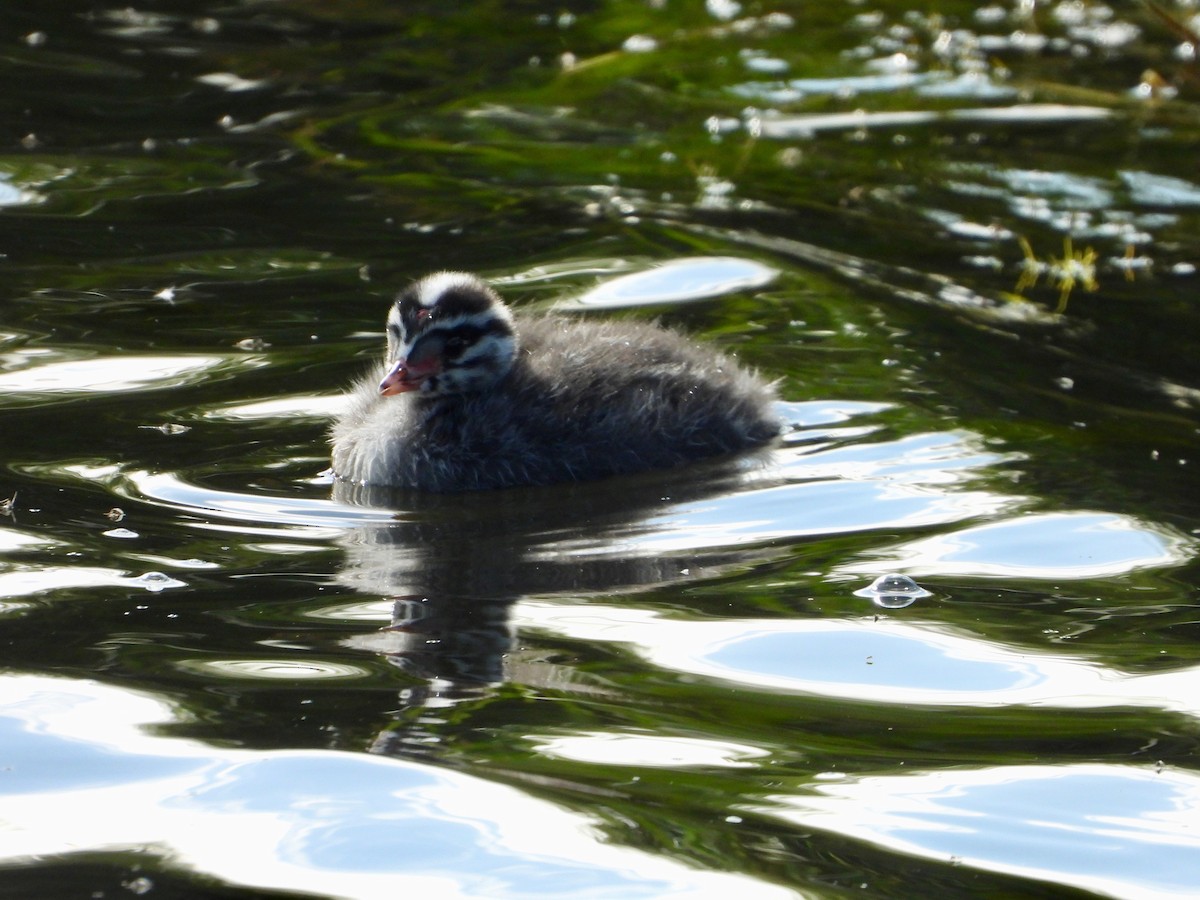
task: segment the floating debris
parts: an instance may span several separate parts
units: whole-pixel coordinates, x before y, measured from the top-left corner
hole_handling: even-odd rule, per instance
[[[143,425],[138,427],[142,429],[156,430],[168,435],[174,435],[186,433],[191,430],[191,426],[187,426],[174,423],[166,423],[159,425]]]
[[[17,491],[12,496],[6,499],[0,500],[0,515],[7,516],[12,516],[14,513],[14,509],[17,497]]]
[[[868,587],[853,592],[855,596],[870,598],[879,607],[890,609],[906,608],[917,600],[932,596],[931,592],[921,587],[909,576],[895,573],[878,576]]]
[[[1109,261],[1113,267],[1123,272],[1126,280],[1130,282],[1134,281],[1138,272],[1148,272],[1152,269],[1154,262],[1152,257],[1138,254],[1133,244],[1129,242],[1126,246],[1124,256],[1112,258]]]
[[[126,514],[120,507],[113,507],[105,513],[105,517],[114,522],[122,521],[125,518]]]

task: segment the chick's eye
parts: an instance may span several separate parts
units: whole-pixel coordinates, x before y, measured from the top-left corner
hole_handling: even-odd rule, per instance
[[[456,355],[460,354],[466,347],[468,343],[466,339],[460,336],[452,336],[446,339],[444,346],[445,351],[449,354]]]

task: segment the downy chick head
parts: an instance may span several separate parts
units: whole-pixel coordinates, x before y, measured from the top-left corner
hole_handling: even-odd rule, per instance
[[[506,375],[516,357],[518,345],[512,315],[497,293],[475,275],[457,272],[443,272],[423,277],[401,292],[392,305],[387,318],[388,372],[380,384],[380,393],[385,396],[412,391],[431,396],[487,391]]]

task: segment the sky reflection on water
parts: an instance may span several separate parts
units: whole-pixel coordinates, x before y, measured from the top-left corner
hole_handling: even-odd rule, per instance
[[[963,768],[938,772],[917,770],[908,775],[852,777],[806,786],[792,793],[771,796],[772,805],[755,810],[799,826],[817,828],[880,844],[891,850],[1073,886],[1111,896],[1150,898],[1192,898],[1200,881],[1200,836],[1195,825],[1200,813],[1200,778],[1185,770],[1156,768],[1152,762],[1139,765],[1098,764],[1005,766],[983,769]]]
[[[181,866],[236,884],[321,892],[336,897],[394,898],[399,879],[407,892],[430,897],[594,897],[699,898],[730,893],[757,898],[793,896],[792,892],[738,876],[695,870],[656,855],[604,842],[590,819],[507,786],[438,768],[355,753],[308,751],[255,752],[217,749],[198,742],[153,736],[145,729],[176,718],[170,706],[146,695],[88,682],[30,676],[8,676],[0,684],[0,729],[7,752],[3,781],[5,836],[0,861],[11,863],[49,855],[139,847]]]
[[[862,576],[876,571],[884,564],[913,576],[958,576],[1056,580],[1085,579],[1119,575],[1141,569],[1180,565],[1193,558],[1197,542],[1172,529],[1147,523],[1131,517],[1088,511],[1043,513],[1029,511],[1023,515],[959,529],[953,533],[902,543],[837,568],[840,574]]]
[[[211,380],[215,369],[240,369],[257,364],[248,358],[226,358],[200,355],[184,356],[119,356],[107,358],[73,359],[58,361],[40,361],[46,351],[35,351],[23,369],[10,361],[0,379],[0,394],[8,399],[0,400],[0,405],[10,405],[15,402],[45,402],[49,395],[82,395],[169,388]],[[257,365],[266,364],[260,360]]]
[[[1036,705],[1077,709],[1137,706],[1200,715],[1200,667],[1152,674],[1128,674],[1081,658],[1005,645],[936,624],[909,623],[886,618],[854,619],[682,621],[640,609],[622,609],[601,603],[579,606],[526,600],[517,605],[514,618],[525,627],[578,638],[590,633],[593,640],[629,645],[650,662],[674,673],[700,676],[752,689],[810,694],[856,703],[977,707]]]

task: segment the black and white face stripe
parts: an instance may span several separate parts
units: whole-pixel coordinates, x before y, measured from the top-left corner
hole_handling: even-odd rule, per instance
[[[387,325],[389,362],[414,361],[422,368],[437,362],[437,372],[421,380],[420,391],[429,394],[457,393],[486,389],[507,372],[516,356],[517,340],[511,314],[498,295],[484,282],[470,274],[444,271],[419,280],[399,294],[389,312]]]
[[[511,324],[511,316],[498,295],[487,285],[474,275],[456,272],[443,272],[428,276],[412,284],[398,295],[389,313],[388,320],[389,341],[394,338],[399,345],[408,344],[421,331],[437,323],[448,325],[455,321],[467,322],[474,319],[482,325],[498,316]]]

